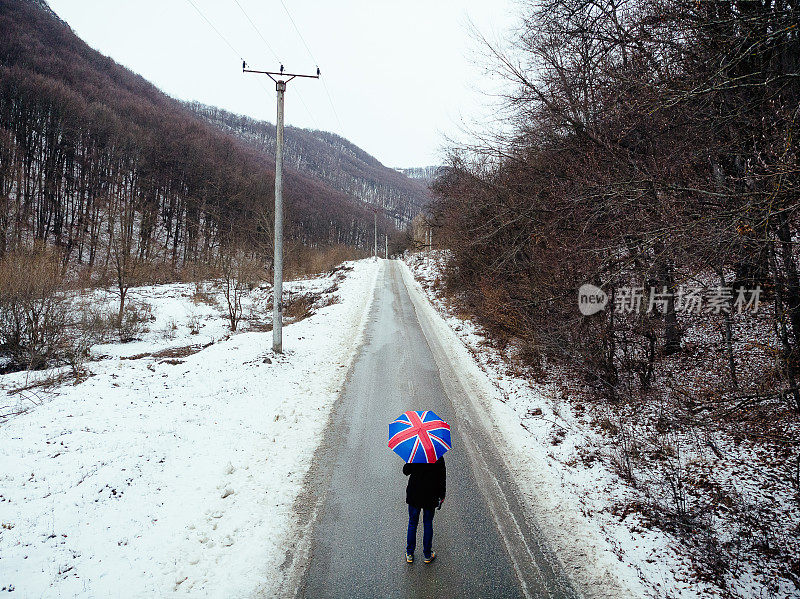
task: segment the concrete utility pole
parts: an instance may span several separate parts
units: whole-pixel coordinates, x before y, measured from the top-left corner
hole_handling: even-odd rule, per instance
[[[282,317],[283,309],[282,298],[283,276],[283,222],[282,177],[284,134],[284,97],[287,83],[297,77],[319,79],[320,73],[318,68],[316,75],[306,75],[286,73],[282,64],[279,72],[270,72],[246,69],[247,64],[243,62],[243,72],[265,74],[276,83],[277,98],[276,151],[274,230],[274,260],[273,269],[274,273],[273,290],[273,352],[282,354]]]
[[[374,229],[373,234],[374,240],[373,238],[374,244],[374,255],[376,262],[378,257],[377,244],[377,215],[378,209],[374,207],[372,209],[374,217]]]

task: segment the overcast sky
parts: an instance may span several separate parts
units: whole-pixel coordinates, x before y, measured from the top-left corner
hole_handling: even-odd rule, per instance
[[[297,79],[289,84],[286,100],[286,124],[333,131],[349,139],[388,166],[422,166],[440,163],[446,135],[457,135],[462,121],[479,119],[490,100],[481,91],[486,78],[474,55],[478,48],[469,31],[469,21],[488,37],[498,38],[516,21],[513,0],[283,0],[303,38],[298,34],[280,0],[48,0],[52,8],[86,43],[148,79],[168,94],[184,100],[194,100],[275,122],[275,85],[264,76],[241,73],[241,58],[255,69],[273,70],[279,58],[290,72],[313,73],[319,63],[325,82]],[[223,41],[192,5],[199,9],[227,41]],[[261,36],[244,15],[251,18]]]

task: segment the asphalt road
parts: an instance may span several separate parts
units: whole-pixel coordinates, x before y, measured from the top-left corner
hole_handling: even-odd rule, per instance
[[[330,422],[322,447],[318,451],[308,496],[318,497],[321,505],[313,530],[308,561],[298,594],[307,598],[416,597],[577,597],[535,528],[514,498],[519,494],[494,449],[490,435],[480,430],[459,398],[449,397],[433,353],[411,300],[398,263],[388,260],[379,275],[364,342]],[[386,447],[388,423],[407,410],[431,409],[452,425],[453,449],[447,453],[447,500],[434,519],[434,547],[438,558],[428,566],[421,561],[422,522],[418,532],[417,560],[411,566],[404,561],[407,507],[404,502],[406,479],[401,472],[403,461]]]

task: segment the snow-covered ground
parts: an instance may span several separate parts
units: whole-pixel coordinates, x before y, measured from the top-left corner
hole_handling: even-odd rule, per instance
[[[282,561],[292,518],[292,509],[329,414],[356,351],[372,298],[378,263],[362,260],[335,275],[289,283],[290,292],[314,291],[323,296],[315,315],[284,328],[284,354],[276,357],[271,350],[272,334],[243,323],[243,332],[230,334],[215,290],[198,295],[191,285],[166,285],[131,290],[131,302],[149,305],[153,318],[138,342],[94,346],[87,376],[80,384],[65,383],[13,393],[52,373],[18,373],[1,376],[3,413],[21,412],[0,422],[0,588],[18,597],[155,597],[176,594],[204,597],[242,597],[258,589],[267,597],[275,592],[268,587]],[[269,291],[256,289],[246,295],[245,316],[267,306]]]
[[[420,287],[442,318],[442,325],[453,333],[453,353],[467,352],[480,370],[472,376],[489,402],[491,413],[513,449],[508,459],[532,509],[563,562],[590,596],[603,597],[621,596],[613,589],[623,589],[622,596],[672,597],[686,599],[697,597],[800,597],[800,593],[788,580],[764,574],[746,553],[741,555],[736,577],[726,581],[727,591],[714,583],[698,580],[696,565],[672,535],[656,526],[648,525],[642,513],[625,507],[648,501],[645,472],[639,480],[640,488],[633,488],[621,479],[616,465],[622,457],[603,429],[603,416],[595,407],[570,396],[569,374],[553,369],[542,382],[532,381],[508,355],[494,347],[486,334],[441,293],[440,278],[445,257],[441,252],[411,254],[405,259]],[[753,480],[746,490],[748,500],[756,504],[764,494],[753,478],[746,461],[715,460],[714,456],[696,455],[685,449],[678,463],[686,471],[703,467],[706,474],[716,469],[721,481],[737,485]],[[718,519],[715,525],[718,538],[729,539],[731,534]],[[615,427],[615,419],[609,411],[607,425]],[[769,492],[767,496],[778,502],[777,493]],[[725,452],[729,447],[718,440]],[[696,535],[701,544],[705,535]]]

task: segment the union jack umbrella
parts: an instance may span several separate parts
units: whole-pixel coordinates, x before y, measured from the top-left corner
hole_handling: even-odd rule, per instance
[[[432,411],[407,411],[389,425],[389,438],[388,447],[409,463],[435,463],[445,452],[451,448],[451,437],[450,426]]]

